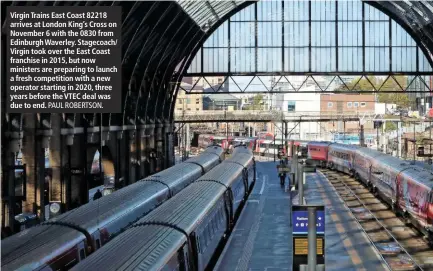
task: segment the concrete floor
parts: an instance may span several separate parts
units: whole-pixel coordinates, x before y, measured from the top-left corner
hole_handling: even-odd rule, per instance
[[[271,161],[267,162],[257,162],[258,179],[253,191],[248,200],[232,234],[214,270],[292,270],[292,230],[290,225],[291,209],[291,200],[296,204],[298,199],[296,195],[291,196],[287,189],[280,186],[275,163]],[[314,173],[307,176],[305,195],[307,204],[324,204],[326,208],[325,245],[325,270],[387,270],[352,215],[342,202],[330,183],[319,173]]]

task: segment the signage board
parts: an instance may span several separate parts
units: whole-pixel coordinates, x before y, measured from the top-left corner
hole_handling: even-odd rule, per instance
[[[298,256],[299,255],[308,255],[308,238],[303,237],[301,238],[295,237],[293,241],[293,243],[294,255]],[[324,241],[324,238],[320,237],[318,238],[317,239],[317,255],[323,255],[324,253],[324,249],[323,245]]]
[[[308,264],[308,228],[310,221],[308,221],[308,209],[313,206],[316,210],[316,221],[312,222],[316,224],[316,238],[317,242],[316,253],[316,261],[318,265],[323,265],[325,262],[325,208],[321,205],[294,205],[292,208],[292,215],[293,251],[293,265],[292,270],[297,271],[301,270],[301,266]]]
[[[293,229],[293,235],[302,234],[308,234],[308,211],[293,211],[292,213]],[[316,211],[316,234],[324,234],[325,228],[324,222],[325,220],[324,215],[324,211]]]

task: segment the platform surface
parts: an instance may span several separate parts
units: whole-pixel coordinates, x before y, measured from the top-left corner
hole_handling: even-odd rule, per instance
[[[280,186],[276,170],[276,162],[257,162],[257,183],[245,206],[233,232],[214,270],[292,270],[292,230],[290,226],[291,208],[291,200],[296,204],[298,200],[297,195],[292,195],[287,191],[287,187]],[[319,173],[307,174],[307,186],[305,192],[305,199],[308,204],[322,204],[326,205],[325,252],[325,262],[326,270],[387,270],[350,212],[344,205],[330,183]]]

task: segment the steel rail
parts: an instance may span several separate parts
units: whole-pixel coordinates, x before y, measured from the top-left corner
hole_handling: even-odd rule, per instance
[[[343,181],[338,180],[339,182],[343,184],[364,208],[366,210],[369,212],[379,225],[379,226],[383,228],[388,235],[395,241],[402,250],[410,259],[414,264],[417,269],[416,270],[424,271],[422,270],[424,270],[421,266],[410,254],[403,246],[395,237],[386,227],[366,206],[350,187]],[[379,251],[375,243],[370,237],[368,233],[366,231],[362,226],[361,221],[357,218],[355,214],[349,206],[349,209],[357,221],[361,226],[362,230],[366,233],[367,237],[375,248]],[[382,253],[379,252],[381,256],[382,259],[384,259],[388,267],[392,270],[385,258],[383,257]],[[343,175],[344,174],[338,173],[333,172],[331,173]],[[334,188],[337,190],[337,189],[331,181],[330,181]],[[345,200],[342,195],[341,197],[345,202],[348,200]]]

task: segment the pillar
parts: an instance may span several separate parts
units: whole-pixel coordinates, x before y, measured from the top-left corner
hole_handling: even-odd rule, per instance
[[[156,124],[156,140],[157,160],[157,171],[159,171],[163,170],[163,162],[165,158],[164,147],[164,138],[163,134],[164,124],[158,123],[160,124]]]
[[[83,204],[87,203],[86,199],[88,196],[82,194],[86,185],[87,188],[87,181],[84,175],[86,166],[87,166],[83,160],[83,153],[86,154],[87,150],[83,146],[83,137],[86,137],[82,134],[69,134],[64,137],[65,142],[67,147],[66,156],[66,165],[64,168],[64,174],[63,174],[65,186],[64,199],[65,204],[66,202],[66,210],[73,209]],[[89,139],[87,136],[87,140]]]
[[[1,175],[2,183],[2,191],[7,188],[7,192],[3,192],[5,196],[2,199],[2,210],[1,214],[2,228],[6,227],[10,227],[11,233],[15,232],[14,226],[15,216],[22,210],[18,210],[16,203],[15,186],[15,174],[14,170],[15,162],[15,154],[21,150],[22,142],[22,132],[16,131],[8,131],[2,136],[2,140],[6,138],[2,143],[3,148],[2,149],[2,169]]]
[[[174,165],[174,140],[173,123],[167,122],[166,122],[164,126],[164,138],[165,143],[164,145],[165,151],[164,168],[172,167],[170,166]]]
[[[364,125],[360,125],[360,138],[359,136],[360,143],[359,141],[360,146],[365,147],[365,142],[364,129]]]
[[[62,178],[61,174],[62,166],[62,151],[63,151],[61,131],[61,118],[60,114],[51,114],[51,124],[53,136],[51,137],[49,147],[49,160],[50,166],[52,170],[52,174],[51,183],[49,184],[50,196],[50,201],[62,201]]]
[[[127,161],[128,174],[129,178],[129,184],[135,183],[137,181],[136,170],[138,159],[136,149],[140,146],[137,146],[137,136],[138,138],[137,130],[130,130],[126,132],[129,134],[129,139],[128,143],[129,149],[129,157],[126,161]]]
[[[398,121],[397,124],[397,157],[399,157],[400,158],[402,154],[401,153],[401,121]]]
[[[151,152],[155,150],[156,145],[155,144],[155,125],[153,124],[148,124],[145,126],[146,132],[146,140],[147,158],[149,162],[149,175],[153,174],[156,170],[156,159],[152,157],[149,156]]]
[[[142,179],[146,176],[145,173],[145,167],[146,157],[145,155],[146,133],[144,128],[140,128],[138,131],[138,136],[136,137],[138,146],[136,149],[137,152],[136,155],[138,161],[138,165],[136,168],[136,173],[137,179]]]
[[[123,144],[122,146],[123,131],[118,131],[116,134],[115,138],[112,139],[115,140],[115,150],[114,154],[115,158],[115,188],[118,189],[122,188],[124,185],[124,181],[122,165],[122,150]]]
[[[47,138],[44,138],[43,134],[38,134],[38,119],[37,114],[24,114],[24,133],[22,155],[23,153],[22,161],[26,166],[26,201],[23,207],[23,212],[30,212],[38,215],[39,219],[44,220],[45,212],[44,194],[45,182],[44,174],[45,168],[45,147],[48,147],[48,142]]]

